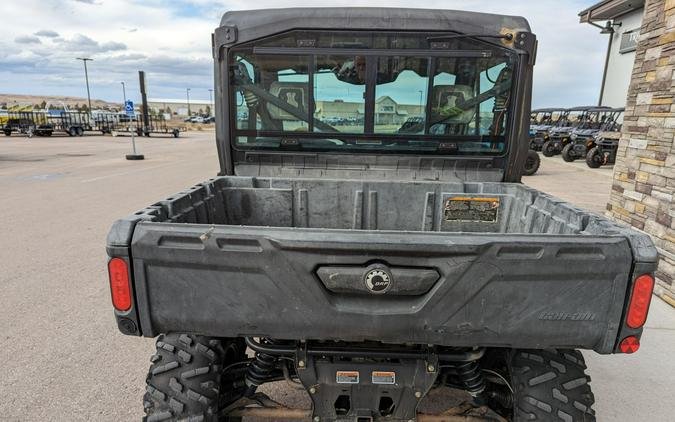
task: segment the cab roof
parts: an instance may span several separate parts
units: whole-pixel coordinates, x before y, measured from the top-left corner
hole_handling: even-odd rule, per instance
[[[514,32],[531,32],[527,20],[522,17],[463,11],[423,9],[356,7],[328,7],[326,8],[294,8],[233,11],[225,13],[221,20],[220,27],[236,27],[236,43],[245,42],[294,29],[319,30],[382,30],[411,31],[450,31],[469,34],[500,34],[504,28]]]

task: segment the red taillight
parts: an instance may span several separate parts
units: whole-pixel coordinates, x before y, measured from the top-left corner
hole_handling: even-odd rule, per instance
[[[621,352],[626,354],[630,354],[634,353],[638,351],[640,347],[640,343],[638,339],[634,336],[630,336],[622,340],[620,344],[620,348]]]
[[[127,262],[120,258],[112,258],[108,264],[112,301],[115,308],[120,311],[128,311],[131,307],[131,295],[129,281],[129,275]]]
[[[635,329],[642,327],[646,321],[654,285],[654,278],[650,275],[640,275],[635,281],[633,291],[628,310],[628,313],[626,322],[629,327]]]

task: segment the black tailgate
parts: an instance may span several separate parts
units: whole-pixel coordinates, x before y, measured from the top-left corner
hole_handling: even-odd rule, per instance
[[[622,236],[464,234],[366,231],[219,226],[141,222],[136,225],[131,245],[135,291],[140,328],[145,337],[178,330],[218,336],[265,336],[290,339],[336,339],[350,341],[373,340],[396,343],[406,342],[455,346],[497,346],[527,348],[561,347],[590,349],[610,354],[616,340],[633,260],[627,240]],[[436,271],[439,277],[426,287],[412,290],[414,294],[373,294],[362,288],[327,286],[317,273],[322,268],[346,268],[351,275],[374,265],[391,270]],[[394,277],[392,284],[410,282],[408,277]]]

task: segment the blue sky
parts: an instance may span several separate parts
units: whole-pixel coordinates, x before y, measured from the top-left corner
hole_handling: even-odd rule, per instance
[[[185,98],[185,88],[191,88],[190,97],[196,99],[208,99],[213,77],[210,36],[225,11],[254,8],[304,6],[306,1],[240,0],[32,0],[10,1],[0,1],[0,16],[4,17],[0,30],[0,93],[86,96],[82,64],[74,59],[85,55],[95,60],[88,64],[92,97],[112,101],[122,101],[121,80],[126,83],[128,97],[138,99],[138,70],[146,70],[150,98]],[[535,71],[534,106],[569,106],[597,102],[607,40],[596,28],[578,23],[578,12],[596,2],[589,0],[512,0],[508,2],[489,0],[419,0],[414,7],[472,10],[526,16],[540,41],[538,61]],[[315,6],[377,6],[382,3],[372,0],[340,1],[314,0]],[[410,7],[410,1],[390,0],[387,5],[393,7]]]

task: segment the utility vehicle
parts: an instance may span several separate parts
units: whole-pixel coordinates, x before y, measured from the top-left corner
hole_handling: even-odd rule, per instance
[[[591,168],[598,168],[604,165],[612,165],[615,163],[620,137],[620,132],[615,131],[613,132],[603,132],[598,135],[594,141],[595,146],[588,151],[586,155],[586,163]]]
[[[607,107],[586,106],[570,108],[564,120],[561,120],[559,124],[552,128],[548,132],[549,138],[542,146],[542,152],[545,156],[549,157],[560,154],[564,148],[570,143],[572,133],[576,130],[580,130],[599,125],[600,115],[611,108]]]
[[[548,132],[560,122],[564,121],[569,113],[566,108],[547,108],[543,109],[532,110],[535,115],[535,119],[531,121],[530,130],[531,134],[530,139],[530,148],[535,151],[541,151],[544,143],[549,140],[549,134]]]
[[[532,77],[537,43],[525,18],[445,10],[362,8],[297,8],[227,12],[214,35],[216,127],[220,174],[115,222],[107,238],[109,280],[117,326],[126,335],[158,337],[148,376],[144,404],[147,421],[232,421],[251,416],[283,420],[298,418],[316,421],[594,421],[593,399],[580,348],[604,354],[636,352],[649,307],[657,255],[650,238],[519,183],[527,154]],[[276,403],[257,390],[260,385],[285,379],[305,390],[313,406],[296,410]],[[466,403],[445,403],[446,410],[427,410],[425,399],[431,392],[454,388]]]
[[[595,119],[585,122],[585,124],[573,130],[570,136],[570,141],[563,149],[561,154],[563,159],[568,162],[572,162],[579,158],[585,158],[590,150],[596,146],[596,140],[601,139],[603,135],[613,132],[620,132],[621,128],[622,116],[625,108],[614,108],[616,109],[602,110],[598,112]]]

